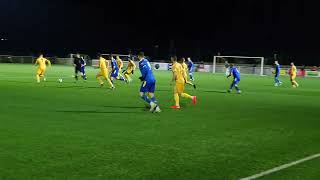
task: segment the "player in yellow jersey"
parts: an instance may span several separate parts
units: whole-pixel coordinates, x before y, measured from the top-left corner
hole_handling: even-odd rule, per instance
[[[295,78],[296,80],[297,70],[297,69],[293,62],[291,62],[291,68],[289,72],[290,78],[291,84],[292,82],[292,87],[297,88],[295,87],[299,87],[299,85],[296,81]]]
[[[109,62],[104,58],[103,58],[101,54],[98,54],[99,61],[99,65],[100,71],[96,76],[96,78],[97,78],[99,82],[101,87],[104,85],[104,81],[100,78],[102,77],[106,80],[107,80],[109,84],[111,89],[114,89],[114,86],[111,81],[109,77],[109,71],[108,66],[109,68]]]
[[[128,62],[128,64],[126,70],[125,70],[121,73],[124,73],[125,78],[129,81],[127,82],[131,82],[132,81],[132,77],[131,79],[130,75],[133,75],[136,68],[136,65],[133,60],[129,59]]]
[[[120,73],[123,67],[123,63],[122,59],[118,56],[116,56],[116,59],[119,70]]]
[[[51,62],[47,59],[43,57],[43,54],[40,54],[38,58],[36,60],[35,65],[39,64],[37,65],[39,65],[37,71],[36,70],[36,75],[37,83],[40,83],[40,78],[43,78],[44,81],[46,81],[46,79],[44,75],[45,75],[46,69],[46,64],[50,65],[48,66],[51,67]]]
[[[196,89],[196,85],[194,84],[190,81],[189,82],[188,76],[189,75],[187,75],[189,71],[188,66],[185,62],[186,61],[185,58],[181,58],[181,64],[183,68],[184,74],[184,75],[186,78],[186,84],[193,86],[194,89]]]
[[[179,63],[177,61],[177,57],[175,56],[171,58],[172,64],[173,62],[172,69],[173,74],[172,81],[174,83],[175,83],[174,91],[174,95],[175,105],[170,108],[175,109],[180,109],[180,97],[187,98],[192,100],[193,104],[196,104],[197,100],[196,96],[192,96],[184,92],[186,80],[187,77],[186,77],[185,73],[181,64],[182,62],[182,58]]]

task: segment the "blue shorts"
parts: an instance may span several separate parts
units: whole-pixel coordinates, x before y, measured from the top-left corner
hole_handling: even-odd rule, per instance
[[[238,85],[240,81],[240,78],[235,78],[233,82],[234,85]]]
[[[119,75],[119,70],[115,69],[117,70],[112,71],[111,75],[110,76],[114,78],[117,78]]]
[[[144,84],[143,82],[140,89],[140,92],[147,93],[154,93],[155,91],[155,86],[156,82],[155,81],[147,82],[147,80]]]
[[[85,74],[85,67],[83,67],[85,66],[81,67],[80,72],[83,74]]]

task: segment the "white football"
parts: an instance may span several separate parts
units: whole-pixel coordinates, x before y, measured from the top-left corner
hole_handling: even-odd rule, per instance
[[[58,82],[61,83],[64,81],[60,78],[59,80],[58,78]]]

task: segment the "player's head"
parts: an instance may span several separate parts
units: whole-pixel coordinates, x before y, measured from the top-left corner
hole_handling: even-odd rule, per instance
[[[43,53],[39,53],[39,57],[42,58],[43,58],[44,54],[43,56]]]
[[[294,66],[294,62],[291,62],[290,65],[293,66]]]
[[[138,59],[141,60],[145,58],[144,52],[139,52],[138,55]]]
[[[235,66],[233,63],[231,64],[230,65],[231,68]]]
[[[172,64],[173,63],[177,62],[177,56],[172,56],[171,59]]]
[[[184,63],[185,62],[185,58],[180,58],[179,63]]]
[[[99,52],[97,55],[97,58],[101,58],[102,56],[101,52],[100,54]]]
[[[119,56],[115,56],[117,57],[115,58],[119,60],[121,58]]]
[[[274,64],[277,65],[278,63],[278,61],[275,61]]]
[[[80,53],[77,53],[76,56],[78,58],[80,58]]]
[[[191,61],[191,58],[189,57],[186,59],[189,61]]]

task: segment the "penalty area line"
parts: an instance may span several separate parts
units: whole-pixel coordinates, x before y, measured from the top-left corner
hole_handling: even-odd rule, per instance
[[[271,174],[288,168],[302,163],[308,161],[315,159],[320,157],[320,153],[319,153],[317,154],[316,154],[306,157],[302,159],[285,164],[262,172],[248,177],[242,178],[239,180],[252,180]]]

